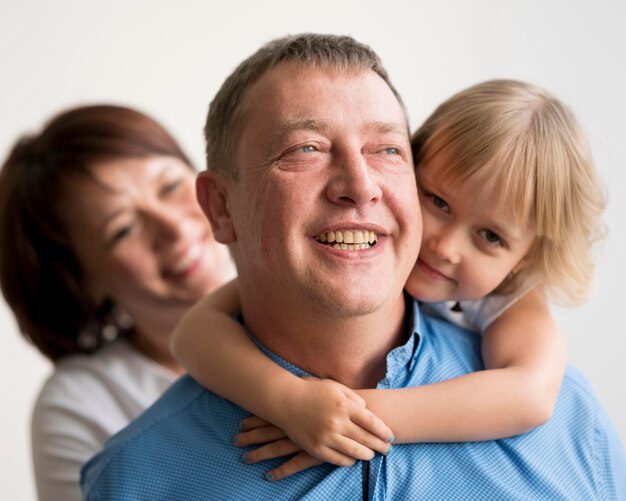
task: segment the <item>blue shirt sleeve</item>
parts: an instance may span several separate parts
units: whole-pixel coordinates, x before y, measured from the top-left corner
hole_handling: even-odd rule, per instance
[[[617,431],[602,406],[598,405],[598,409],[599,429],[602,430],[603,435],[602,439],[603,443],[601,448],[604,453],[602,458],[598,458],[604,470],[600,472],[600,477],[604,491],[602,499],[609,499],[626,500],[626,454],[622,445],[620,437]]]

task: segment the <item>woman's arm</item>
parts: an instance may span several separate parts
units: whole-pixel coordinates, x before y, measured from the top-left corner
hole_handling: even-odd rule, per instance
[[[520,434],[546,422],[551,415],[559,390],[565,366],[565,343],[551,316],[542,291],[538,289],[530,292],[504,312],[483,334],[482,351],[486,370],[469,374],[450,380],[421,387],[389,390],[361,390],[357,392],[367,401],[367,407],[384,420],[394,432],[396,443],[475,441],[496,439]]]
[[[371,459],[375,451],[386,453],[391,430],[377,417],[366,408],[364,400],[354,392],[341,384],[328,380],[302,379],[283,369],[262,354],[246,334],[241,326],[230,317],[240,309],[235,281],[233,281],[198,303],[186,314],[173,334],[171,346],[174,355],[196,380],[209,389],[284,430],[285,434],[306,451],[323,460],[341,465],[352,464],[355,459]],[[267,439],[279,438],[273,435]]]

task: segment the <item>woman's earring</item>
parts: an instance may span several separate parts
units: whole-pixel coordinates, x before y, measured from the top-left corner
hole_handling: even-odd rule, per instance
[[[98,330],[94,323],[92,322],[80,333],[77,339],[78,346],[83,350],[89,352],[97,348],[98,344],[98,336],[97,332]]]
[[[106,342],[110,342],[127,332],[133,327],[134,323],[133,318],[125,310],[113,303],[110,299],[106,299],[102,307],[104,320],[99,330],[99,337]]]

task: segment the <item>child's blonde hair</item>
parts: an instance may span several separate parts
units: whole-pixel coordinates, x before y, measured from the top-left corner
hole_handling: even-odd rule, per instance
[[[446,162],[440,174],[452,182],[461,182],[471,177],[480,180],[490,196],[498,196],[501,207],[519,222],[530,219],[539,235],[532,252],[530,263],[517,274],[504,281],[495,293],[509,292],[531,276],[539,276],[553,300],[565,304],[579,304],[585,300],[590,290],[593,278],[592,244],[604,234],[604,227],[600,218],[606,202],[596,178],[589,146],[575,117],[565,105],[543,89],[527,83],[509,80],[494,80],[475,85],[455,95],[440,105],[411,138],[416,168],[444,151]]]

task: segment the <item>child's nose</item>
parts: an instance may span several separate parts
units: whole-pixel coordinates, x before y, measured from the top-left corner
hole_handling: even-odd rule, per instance
[[[448,261],[452,264],[459,264],[461,256],[460,251],[460,235],[455,231],[450,230],[448,231],[443,231],[436,235],[431,236],[428,242],[429,247],[436,257],[444,261]]]

